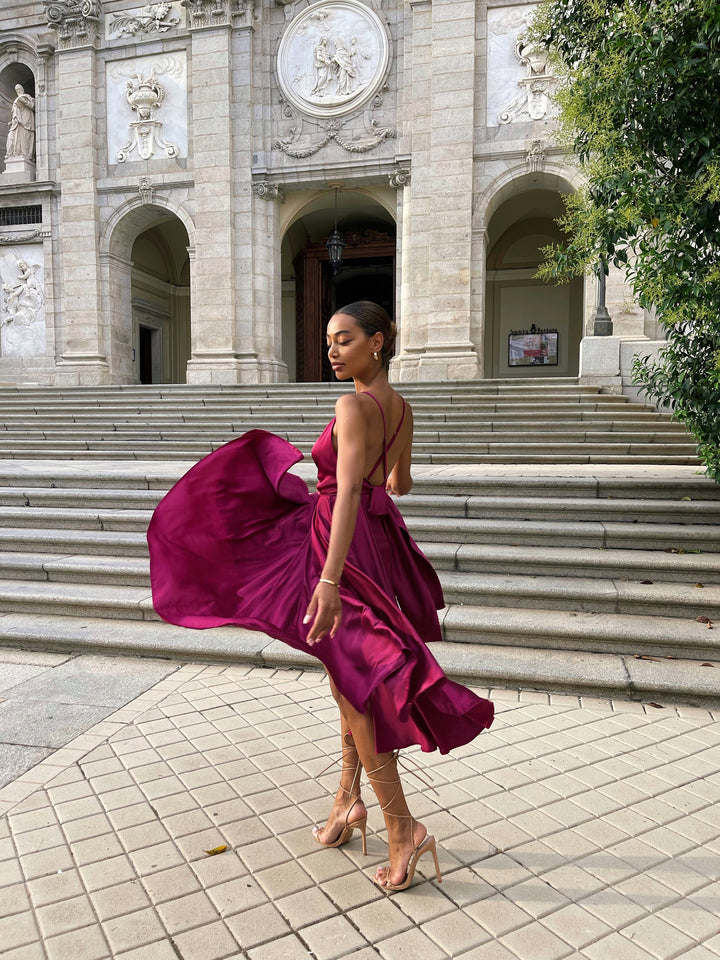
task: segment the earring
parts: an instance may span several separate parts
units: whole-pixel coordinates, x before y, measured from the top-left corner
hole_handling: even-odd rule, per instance
[[[378,355],[377,352],[373,352],[373,357],[376,361],[378,359]]]

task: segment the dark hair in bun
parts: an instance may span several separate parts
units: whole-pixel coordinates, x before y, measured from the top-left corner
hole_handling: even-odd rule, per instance
[[[347,305],[337,310],[335,315],[342,314],[351,316],[367,336],[371,337],[378,332],[383,335],[383,345],[381,353],[381,359],[386,370],[388,369],[390,360],[394,354],[395,343],[397,332],[396,326],[384,308],[370,300],[362,300]]]

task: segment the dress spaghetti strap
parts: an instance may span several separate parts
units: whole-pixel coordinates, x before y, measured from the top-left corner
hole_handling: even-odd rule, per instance
[[[372,477],[382,461],[383,467],[383,485],[387,480],[387,453],[399,434],[401,428],[406,414],[406,404],[404,398],[401,398],[403,404],[401,417],[397,427],[391,439],[387,443],[387,425],[383,407],[374,395],[368,391],[364,391],[376,402],[380,410],[383,422],[384,433],[383,440],[383,449],[382,453],[375,463],[371,470],[367,474],[368,478]]]

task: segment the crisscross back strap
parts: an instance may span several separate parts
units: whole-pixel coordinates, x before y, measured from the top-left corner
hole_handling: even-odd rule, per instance
[[[375,396],[368,391],[364,391],[376,402],[380,410],[383,422],[384,435],[383,438],[383,449],[381,454],[371,469],[367,474],[368,478],[372,477],[380,464],[381,462],[383,466],[383,483],[387,482],[387,453],[397,437],[404,421],[406,410],[405,398],[401,398],[403,404],[401,418],[395,431],[389,442],[387,442],[387,426],[384,411],[382,406]]]

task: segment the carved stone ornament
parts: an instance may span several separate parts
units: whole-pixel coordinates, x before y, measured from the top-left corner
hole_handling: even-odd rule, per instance
[[[17,257],[10,253],[0,261],[0,277],[2,281],[2,306],[0,310],[0,348],[3,356],[29,357],[43,354],[45,350],[44,296],[41,265]]]
[[[376,13],[358,0],[319,0],[296,17],[287,28],[280,42],[277,60],[277,79],[284,99],[301,113],[314,118],[334,118],[358,111],[372,100],[383,87],[390,66],[390,40],[386,27]]]
[[[526,161],[532,173],[537,173],[543,170],[546,159],[546,145],[540,140],[533,140],[526,156]]]
[[[254,181],[252,184],[252,191],[257,197],[268,201],[277,200],[282,204],[286,199],[286,194],[284,188],[278,184],[273,184],[266,180]]]
[[[410,168],[404,167],[398,167],[396,170],[389,174],[388,173],[389,185],[393,188],[400,189],[410,184],[411,180],[411,172]]]
[[[138,189],[143,205],[152,204],[153,201],[154,186],[150,179],[146,177],[142,177],[139,181]]]
[[[94,43],[98,35],[101,12],[101,5],[100,0],[44,0],[48,26],[58,31],[58,39],[62,47],[80,46]]]
[[[254,20],[255,6],[255,0],[181,0],[181,5],[187,8],[189,12],[191,29],[222,24],[232,22],[236,25],[243,25],[252,26]]]
[[[109,38],[132,37],[139,37],[156,33],[162,34],[182,24],[182,18],[180,9],[177,3],[170,2],[149,3],[143,7],[129,10],[114,14],[113,19],[107,28]]]
[[[294,158],[307,158],[333,140],[348,152],[361,153],[372,150],[385,140],[395,137],[394,128],[381,125],[373,113],[382,104],[391,62],[391,40],[386,26],[377,14],[359,0],[320,0],[310,5],[289,24],[280,42],[277,59],[277,78],[283,105],[283,117],[295,121],[288,137],[278,138],[272,146]],[[365,134],[358,136],[344,133],[344,124],[361,114]]]
[[[132,153],[137,153],[137,158],[147,160],[154,156],[157,149],[162,150],[166,157],[173,158],[179,156],[178,146],[166,140],[162,132],[163,122],[156,117],[156,113],[165,100],[165,89],[156,77],[165,73],[179,74],[183,67],[172,57],[168,56],[153,67],[148,77],[136,72],[126,79],[125,99],[137,118],[129,123],[131,138],[117,153],[116,162],[126,162]]]
[[[499,120],[501,124],[531,120],[541,120],[551,116],[551,97],[557,82],[556,78],[550,73],[548,65],[549,53],[543,45],[527,39],[522,31],[518,36],[515,46],[515,55],[522,65],[526,67],[526,76],[517,82],[523,92],[500,112]]]

